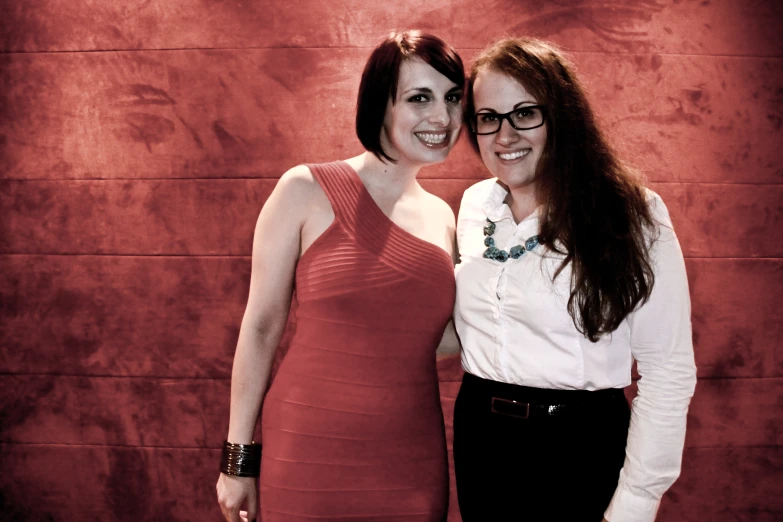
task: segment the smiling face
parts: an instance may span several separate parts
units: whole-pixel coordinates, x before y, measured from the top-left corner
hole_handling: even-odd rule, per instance
[[[427,63],[417,57],[403,61],[400,66],[396,97],[394,101],[388,103],[381,132],[381,143],[387,154],[405,166],[421,166],[443,162],[458,138],[461,127],[462,115],[462,86],[454,83]]]
[[[534,184],[537,165],[546,145],[547,135],[547,123],[537,128],[522,131],[512,128],[508,121],[503,121],[500,130],[494,134],[476,136],[482,160],[489,171],[511,190],[523,187],[530,187]],[[538,100],[513,78],[491,69],[483,69],[478,72],[473,87],[475,113],[493,113],[504,114],[526,106],[538,104]]]

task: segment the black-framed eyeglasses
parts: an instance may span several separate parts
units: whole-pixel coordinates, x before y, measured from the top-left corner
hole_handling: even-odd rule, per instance
[[[501,128],[503,120],[507,120],[512,127],[517,130],[528,130],[537,128],[543,125],[545,121],[545,117],[546,107],[542,105],[528,105],[507,113],[501,114],[493,112],[480,112],[470,116],[471,131],[478,135],[487,135],[497,133]]]

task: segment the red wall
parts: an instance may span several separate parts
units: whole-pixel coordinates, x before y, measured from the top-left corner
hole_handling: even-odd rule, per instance
[[[377,39],[393,28],[427,28],[451,42],[467,57],[504,34],[544,36],[569,49],[588,87],[595,107],[625,157],[642,169],[670,208],[687,260],[693,303],[694,336],[700,381],[691,408],[682,477],[664,499],[659,521],[777,521],[783,517],[783,334],[779,298],[783,291],[782,177],[783,167],[783,7],[780,1],[606,0],[602,1],[454,0],[371,2],[352,0],[281,2],[197,0],[72,2],[33,0],[0,3],[0,467],[0,509],[9,520],[217,521],[221,519],[214,497],[219,447],[226,433],[231,362],[247,291],[252,231],[257,213],[281,173],[295,164],[346,158],[361,151],[351,125],[361,66]],[[457,207],[463,189],[485,174],[462,141],[446,164],[423,171],[424,185]],[[460,369],[443,367],[441,389],[449,426]],[[451,522],[460,520],[453,501]]]

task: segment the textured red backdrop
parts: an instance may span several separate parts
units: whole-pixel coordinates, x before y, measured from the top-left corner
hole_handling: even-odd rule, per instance
[[[625,157],[642,169],[669,206],[685,252],[691,286],[695,346],[700,379],[690,413],[682,476],[662,502],[659,521],[779,521],[783,515],[783,331],[779,301],[783,291],[782,176],[783,160],[783,8],[778,0],[742,2],[731,0],[559,0],[434,0],[427,2],[302,1],[141,0],[82,2],[5,0],[0,7],[0,520],[219,521],[214,492],[219,448],[227,428],[230,366],[248,286],[252,231],[256,215],[280,174],[295,164],[346,158],[361,151],[351,126],[361,66],[378,37],[395,28],[423,28],[444,37],[468,58],[499,35],[533,35],[548,38],[571,51],[597,110]],[[462,190],[485,174],[462,141],[446,164],[425,170],[423,184],[457,208]],[[441,391],[449,429],[460,369],[441,367]],[[453,500],[449,522],[460,520]]]

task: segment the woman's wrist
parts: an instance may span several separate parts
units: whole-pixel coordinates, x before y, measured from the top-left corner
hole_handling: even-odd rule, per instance
[[[223,474],[242,477],[258,477],[260,470],[261,445],[252,441],[250,444],[241,444],[224,441],[222,451],[220,469]]]

